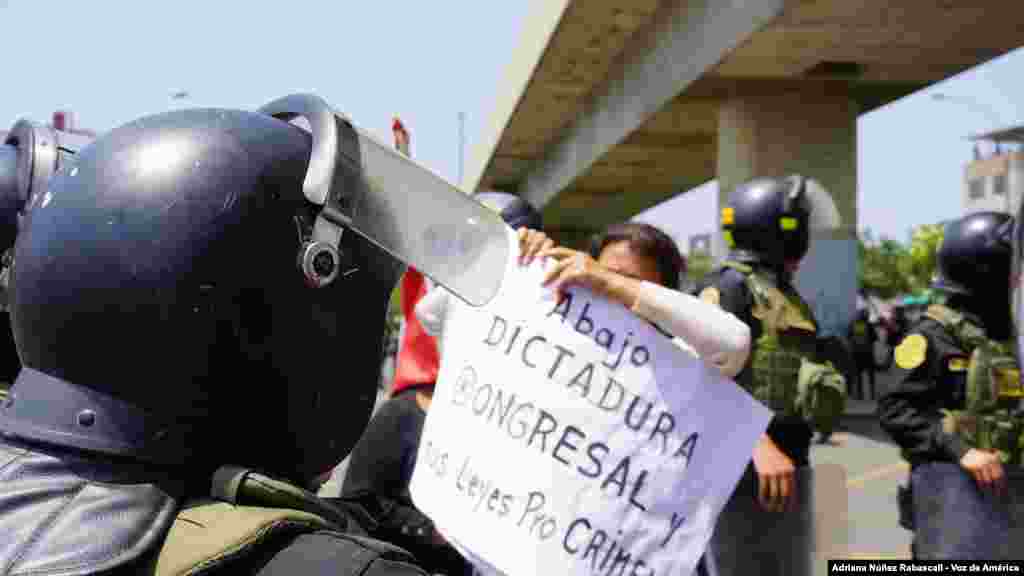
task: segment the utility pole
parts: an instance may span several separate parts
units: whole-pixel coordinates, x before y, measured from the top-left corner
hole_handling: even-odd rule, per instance
[[[458,115],[458,181],[457,183],[461,188],[464,174],[464,157],[465,135],[465,113],[460,111]]]

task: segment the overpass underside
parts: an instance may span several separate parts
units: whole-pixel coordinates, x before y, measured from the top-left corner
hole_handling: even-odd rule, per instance
[[[549,233],[573,245],[608,223],[620,221],[683,191],[717,177],[722,195],[748,177],[800,172],[818,179],[835,195],[845,225],[837,238],[851,239],[856,229],[856,122],[857,116],[1024,44],[1024,10],[1006,1],[880,0],[650,0],[590,1],[544,0],[527,24],[522,47],[509,70],[510,87],[499,95],[491,127],[471,156],[463,186],[469,189],[495,188],[516,192],[543,209]]]

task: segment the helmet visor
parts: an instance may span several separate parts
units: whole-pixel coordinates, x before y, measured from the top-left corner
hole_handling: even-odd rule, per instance
[[[808,215],[808,229],[813,232],[830,231],[838,229],[841,225],[840,213],[831,195],[820,183],[812,179],[802,179],[802,187],[799,181],[795,181],[792,193],[796,195],[795,201],[805,209]]]
[[[354,231],[445,287],[471,305],[483,306],[496,295],[501,285],[512,245],[508,227],[497,212],[484,206],[441,177],[363,131],[353,126],[358,144],[358,178],[346,178],[347,182],[358,182],[359,192],[352,195],[353,206],[344,212],[351,216],[350,226]]]

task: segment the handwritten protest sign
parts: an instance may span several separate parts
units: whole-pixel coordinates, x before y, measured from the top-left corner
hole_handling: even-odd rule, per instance
[[[706,545],[718,515],[738,481],[760,434],[765,430],[771,413],[737,386],[674,345],[668,337],[621,306],[575,288],[561,303],[540,283],[544,273],[539,263],[520,269],[512,261],[500,294],[485,307],[450,306],[445,326],[442,364],[434,398],[425,425],[410,489],[415,504],[458,546],[509,576],[548,574],[678,575],[691,573]]]

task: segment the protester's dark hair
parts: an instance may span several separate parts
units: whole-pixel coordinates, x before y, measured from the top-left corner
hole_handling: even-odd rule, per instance
[[[610,225],[603,233],[593,238],[590,249],[591,256],[596,259],[608,245],[626,240],[632,251],[640,255],[651,258],[655,261],[664,286],[678,290],[682,276],[686,271],[686,262],[673,239],[664,232],[648,224],[633,222]]]

